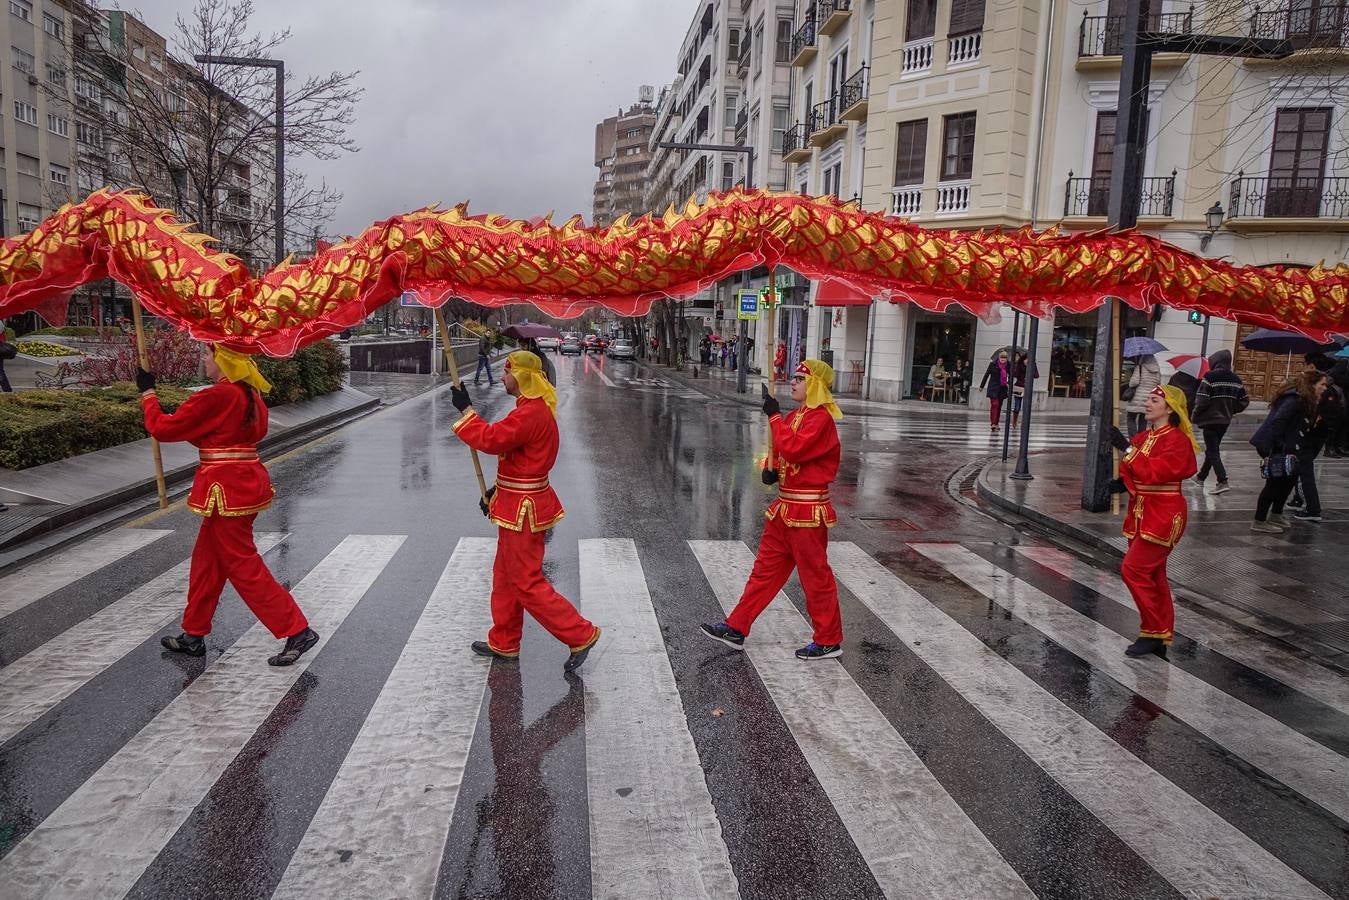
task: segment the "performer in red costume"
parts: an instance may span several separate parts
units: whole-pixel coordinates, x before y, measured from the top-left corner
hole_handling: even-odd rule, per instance
[[[452,387],[452,402],[463,415],[453,426],[453,432],[471,448],[499,456],[495,486],[488,492],[488,504],[479,503],[484,512],[498,527],[498,547],[494,565],[491,604],[493,624],[486,641],[472,642],[472,651],[481,656],[518,658],[525,610],[571,651],[563,669],[569,672],[581,666],[602,630],[583,618],[543,575],[544,533],[564,517],[564,508],[547,480],[559,450],[559,433],[555,418],[556,392],[543,373],[540,358],[530,351],[514,351],[508,356],[502,380],[508,394],[517,398],[515,409],[498,423],[488,423],[475,412],[465,387]]]
[[[1153,653],[1165,659],[1173,637],[1174,607],[1166,569],[1168,556],[1180,540],[1187,523],[1187,508],[1181,485],[1198,471],[1196,456],[1199,449],[1189,421],[1185,393],[1175,386],[1158,386],[1147,396],[1144,415],[1148,427],[1128,440],[1118,428],[1112,429],[1112,443],[1124,453],[1120,466],[1121,477],[1110,484],[1112,493],[1130,492],[1130,499],[1122,530],[1129,542],[1120,572],[1140,612],[1139,638],[1125,650],[1127,656],[1138,657]]]
[[[208,634],[225,583],[228,579],[255,615],[276,637],[287,639],[282,652],[267,659],[272,666],[291,666],[320,640],[289,592],[274,580],[254,545],[252,527],[257,514],[270,505],[274,491],[267,471],[259,461],[256,445],[268,430],[268,411],[260,394],[271,389],[251,357],[217,346],[204,352],[206,373],[216,384],[195,393],[172,414],[165,413],[157,402],[154,374],[139,370],[137,377],[148,434],[163,442],[186,441],[199,448],[200,461],[186,505],[203,519],[192,556],[187,602],[180,636],[160,639],[166,649],[198,657],[205,655],[204,635]]]
[[[798,659],[815,660],[842,656],[842,631],[836,581],[827,559],[828,530],[838,522],[828,492],[839,465],[841,449],[835,423],[843,417],[830,392],[834,376],[832,368],[821,360],[807,359],[797,367],[791,380],[791,400],[804,404],[784,418],[776,399],[764,391],[763,409],[769,420],[774,449],[771,460],[765,462],[764,484],[778,483],[779,496],[769,505],[758,554],[739,602],[725,622],[701,625],[702,633],[740,651],[753,623],[782,588],[795,566],[805,592],[807,609],[814,626],[813,642],[795,652]]]

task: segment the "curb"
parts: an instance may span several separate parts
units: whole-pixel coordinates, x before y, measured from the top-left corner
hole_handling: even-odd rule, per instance
[[[981,465],[975,486],[978,498],[989,505],[1000,508],[1036,525],[1045,530],[1088,546],[1094,550],[1108,554],[1118,560],[1123,560],[1124,551],[1094,532],[1077,528],[1031,507],[1024,506],[999,494],[985,483],[984,476],[992,466],[1002,464],[999,459]]]

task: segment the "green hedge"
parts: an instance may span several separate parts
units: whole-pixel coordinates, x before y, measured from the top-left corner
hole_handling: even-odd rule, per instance
[[[288,359],[258,358],[259,369],[272,386],[272,390],[266,397],[267,406],[276,406],[300,401],[334,392],[340,388],[348,368],[340,349],[330,340],[322,340],[304,348]]]
[[[121,340],[123,336],[121,330],[115,327],[75,326],[63,326],[59,327],[46,327],[31,333],[32,337],[45,335],[84,338],[92,338],[104,340]]]
[[[28,391],[0,394],[0,468],[22,469],[145,438],[139,394],[132,384],[119,384],[111,387],[77,391]],[[189,395],[186,391],[164,386],[158,393],[165,409],[172,411]]]

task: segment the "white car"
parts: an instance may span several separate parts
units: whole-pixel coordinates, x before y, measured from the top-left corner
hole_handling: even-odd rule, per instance
[[[556,352],[560,349],[561,341],[561,337],[542,337],[537,339],[536,343],[540,350],[551,350]]]
[[[607,346],[606,351],[611,358],[620,359],[635,359],[635,350],[634,345],[629,341],[621,338],[615,340]]]

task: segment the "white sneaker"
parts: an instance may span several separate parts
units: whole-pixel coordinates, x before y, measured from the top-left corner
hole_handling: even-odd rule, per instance
[[[1271,513],[1269,516],[1269,522],[1278,526],[1282,529],[1286,529],[1290,526],[1290,522],[1284,515]]]
[[[1273,522],[1264,522],[1257,520],[1253,520],[1249,528],[1253,532],[1271,534],[1281,534],[1286,530]]]
[[[1206,491],[1211,495],[1216,495],[1228,492],[1231,489],[1227,481],[1220,481]]]

